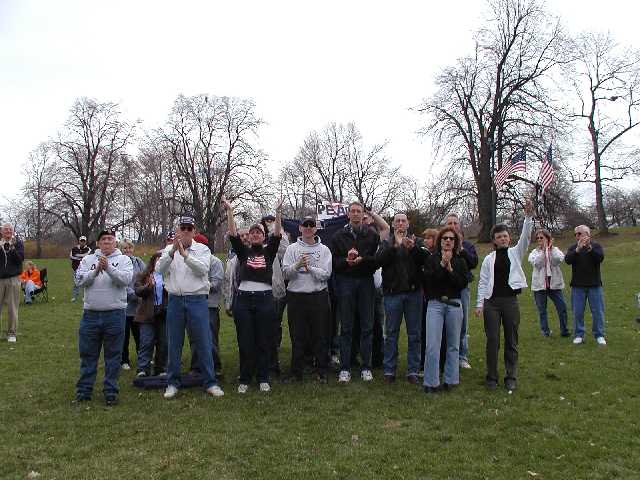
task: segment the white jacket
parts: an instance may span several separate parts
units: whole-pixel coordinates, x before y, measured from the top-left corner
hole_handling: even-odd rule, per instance
[[[170,255],[173,245],[168,245],[162,252],[162,254],[156,265],[156,270],[163,275],[166,290],[171,294],[180,296],[199,295],[209,295],[210,284],[208,276],[211,262],[211,254],[208,246],[194,241],[191,244],[186,250],[189,255],[185,258],[176,250],[172,259]]]
[[[508,255],[510,262],[510,268],[508,282],[509,286],[513,289],[520,289],[528,287],[525,274],[522,268],[522,260],[528,249],[530,242],[531,234],[533,227],[533,218],[525,217],[524,223],[520,237],[516,246],[508,248]],[[494,279],[494,269],[496,253],[493,251],[484,258],[481,268],[478,286],[476,308],[482,308],[485,299],[490,299],[493,293]]]
[[[85,310],[104,311],[123,309],[127,308],[127,287],[133,277],[133,268],[131,260],[128,256],[122,254],[120,250],[116,249],[107,257],[108,263],[106,270],[97,273],[97,266],[100,257],[104,256],[99,248],[94,253],[85,256],[82,260],[75,275],[77,285],[84,288],[84,303],[83,307]]]
[[[287,289],[289,291],[299,293],[309,293],[321,291],[327,288],[327,282],[331,274],[332,268],[332,257],[331,252],[328,247],[323,244],[317,235],[314,244],[306,244],[300,236],[297,241],[287,247],[283,260],[283,277],[289,281]],[[303,254],[307,255],[309,262],[308,270],[301,268],[296,268],[296,264]]]
[[[546,277],[550,275],[550,289],[555,290],[562,290],[564,287],[564,281],[562,272],[560,266],[564,259],[564,253],[557,247],[553,246],[546,256],[546,252],[537,247],[529,254],[528,261],[533,266],[531,290],[535,291],[546,290]]]

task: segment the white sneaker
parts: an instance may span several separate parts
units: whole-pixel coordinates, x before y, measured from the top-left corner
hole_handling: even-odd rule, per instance
[[[340,372],[338,378],[338,382],[342,383],[346,383],[350,382],[351,378],[351,376],[350,372],[343,370],[341,371]]]
[[[123,370],[127,370],[127,371],[131,369],[130,365],[127,363],[123,363],[121,366],[121,367]]]
[[[71,301],[72,303],[76,302],[76,297],[72,297]]]
[[[165,399],[171,399],[175,397],[178,393],[178,388],[172,385],[168,385],[163,395]]]
[[[250,387],[246,384],[239,384],[238,387],[237,392],[240,394],[246,394],[249,388]]]
[[[361,373],[361,379],[366,382],[369,382],[373,380],[373,376],[371,371],[369,370],[363,370]]]
[[[17,341],[17,339],[15,335],[8,335],[7,340],[10,343],[16,343]]]
[[[602,346],[605,346],[607,343],[604,337],[602,336],[596,338],[597,343]]]
[[[265,382],[261,382],[259,385],[259,390],[262,392],[270,392],[271,388],[269,383]]]
[[[579,345],[583,343],[583,338],[581,337],[575,337],[573,341],[574,346],[575,345]]]
[[[206,389],[206,393],[214,397],[219,397],[224,396],[224,392],[218,385],[214,385]]]
[[[459,363],[459,367],[465,369],[470,369],[472,368],[470,364],[467,360],[463,359],[461,359]]]

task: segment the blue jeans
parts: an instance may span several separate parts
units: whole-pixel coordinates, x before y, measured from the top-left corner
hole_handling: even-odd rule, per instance
[[[198,355],[204,388],[208,388],[217,384],[214,371],[213,359],[211,355],[212,347],[212,341],[209,320],[207,295],[194,295],[180,296],[169,294],[167,310],[168,356],[167,381],[169,385],[180,387],[182,350],[184,342],[185,328],[189,329],[193,336],[193,343]]]
[[[272,290],[251,292],[239,291],[233,306],[233,316],[236,327],[237,338],[239,350],[240,369],[239,384],[249,384],[254,375],[260,383],[269,381],[270,348],[273,344],[273,327],[276,316],[276,311]]]
[[[143,371],[148,374],[150,374],[150,367],[156,339],[156,328],[154,323],[139,323],[139,337],[140,345],[137,360],[137,372]]]
[[[467,287],[460,292],[461,298],[462,310],[463,316],[460,335],[459,357],[461,361],[462,360],[468,361],[468,319],[470,299],[470,289]]]
[[[104,395],[117,395],[119,391],[117,379],[120,371],[120,361],[124,335],[125,309],[102,311],[84,310],[81,318],[78,337],[78,343],[80,358],[80,377],[76,385],[77,397],[90,398],[95,383],[98,363],[101,350],[104,346],[104,362],[105,366],[103,391]]]
[[[572,287],[571,292],[571,300],[573,313],[574,333],[575,337],[584,337],[585,332],[584,319],[584,312],[587,300],[588,300],[592,316],[592,333],[595,338],[605,335],[604,303],[602,286],[598,287]]]
[[[544,289],[546,290],[534,291],[534,298],[536,306],[538,310],[540,326],[542,333],[547,336],[550,334],[550,330],[548,322],[547,307],[547,299],[550,298],[554,303],[559,319],[561,334],[564,335],[568,334],[567,325],[567,310],[563,295],[562,290],[558,289]]]
[[[362,277],[354,277],[338,274],[335,278],[335,288],[337,312],[337,317],[340,324],[340,336],[341,370],[351,371],[351,349],[353,326],[356,314],[358,315],[360,323],[360,353],[362,361],[362,370],[371,370],[373,323],[375,291],[373,280],[373,275]]]
[[[446,340],[447,348],[443,382],[453,386],[459,383],[459,353],[460,333],[462,322],[462,308],[447,305],[435,299],[430,299],[428,303],[426,321],[426,331],[427,341],[424,371],[424,386],[437,387],[440,383],[439,379],[440,369],[439,364],[443,325],[446,327]]]
[[[401,322],[404,314],[408,340],[407,359],[407,375],[417,375],[420,365],[420,326],[422,306],[422,291],[413,292],[388,295],[384,295],[385,316],[384,363],[384,374],[395,376],[396,372],[398,356],[398,339]]]
[[[34,291],[38,288],[33,281],[29,280],[27,280],[24,284],[24,295],[25,303],[32,303],[32,295]]]

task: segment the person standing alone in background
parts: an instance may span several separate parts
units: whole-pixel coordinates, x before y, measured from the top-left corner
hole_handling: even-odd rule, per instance
[[[4,223],[0,228],[1,237],[0,242],[0,315],[3,304],[7,305],[8,320],[7,337],[8,342],[13,343],[17,342],[16,336],[18,317],[18,307],[20,302],[21,284],[19,276],[22,272],[22,264],[24,260],[24,247],[23,242],[15,237],[13,226],[8,223]]]
[[[72,248],[69,257],[71,261],[71,265],[73,272],[73,284],[72,297],[71,301],[75,302],[79,293],[80,288],[77,284],[76,279],[76,273],[82,259],[87,255],[91,253],[91,249],[87,246],[87,240],[86,236],[80,236],[78,241],[78,245]]]

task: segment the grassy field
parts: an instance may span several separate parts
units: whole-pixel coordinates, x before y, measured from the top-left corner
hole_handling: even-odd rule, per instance
[[[131,385],[135,370],[121,373],[120,406],[105,409],[100,396],[102,368],[93,401],[79,409],[71,405],[79,369],[76,336],[82,305],[70,303],[69,262],[62,260],[42,260],[37,263],[50,269],[50,303],[21,307],[18,344],[0,343],[0,479],[38,478],[45,479],[130,478],[220,478],[392,478],[455,479],[640,479],[640,324],[636,323],[635,293],[640,290],[640,230],[636,229],[602,240],[606,255],[604,267],[608,347],[598,347],[589,335],[583,346],[573,346],[570,339],[560,338],[555,311],[549,317],[555,336],[541,337],[530,290],[521,294],[520,361],[519,390],[510,395],[502,389],[491,392],[484,389],[484,337],[481,320],[472,317],[470,327],[471,370],[463,370],[461,387],[449,394],[426,396],[420,389],[403,382],[385,386],[378,371],[372,385],[355,381],[345,387],[332,380],[328,386],[275,384],[271,394],[261,394],[254,388],[245,397],[235,393],[237,350],[233,322],[223,316],[221,343],[226,376],[222,386],[227,394],[221,399],[207,398],[200,389],[183,390],[175,401],[164,401],[160,391],[140,391]],[[283,358],[289,355],[289,341],[285,340]]]

